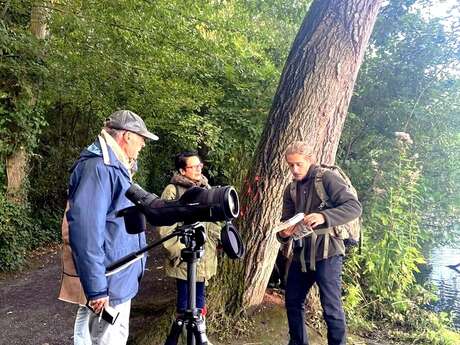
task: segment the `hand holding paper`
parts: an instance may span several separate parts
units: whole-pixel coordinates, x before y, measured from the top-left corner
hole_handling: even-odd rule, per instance
[[[295,226],[294,232],[284,237],[292,236],[296,240],[308,235],[313,231],[304,224],[304,220],[305,214],[303,213],[299,213],[284,222],[278,224],[274,227],[273,232],[279,232],[285,230],[293,226]]]
[[[304,219],[304,223],[307,226],[311,228],[315,228],[319,226],[320,225],[324,224],[326,220],[325,219],[324,215],[320,213],[311,213],[307,215],[305,215]]]
[[[299,222],[296,226],[296,231],[293,233],[292,238],[295,240],[297,240],[309,235],[313,232],[313,230],[302,222]]]

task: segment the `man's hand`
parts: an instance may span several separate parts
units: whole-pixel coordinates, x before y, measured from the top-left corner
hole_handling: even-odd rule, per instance
[[[279,232],[277,233],[281,236],[279,237],[286,238],[292,236],[293,234],[296,230],[296,226],[294,225],[286,229]]]
[[[104,307],[109,305],[109,297],[107,296],[108,297],[98,298],[100,299],[90,300],[88,303],[88,305],[93,309],[96,314],[100,313],[103,309]]]
[[[308,227],[313,229],[318,226],[325,223],[325,218],[323,214],[319,213],[313,213],[306,215],[304,218],[304,224]]]

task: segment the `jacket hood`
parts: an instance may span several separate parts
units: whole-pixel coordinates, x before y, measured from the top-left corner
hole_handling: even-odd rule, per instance
[[[120,169],[125,171],[129,174],[127,170],[123,165],[118,159],[110,147],[107,147],[107,157],[105,157],[100,143],[97,138],[93,143],[86,148],[82,150],[79,157],[73,165],[69,171],[72,172],[78,164],[92,158],[99,157],[103,159],[106,165],[112,166]]]

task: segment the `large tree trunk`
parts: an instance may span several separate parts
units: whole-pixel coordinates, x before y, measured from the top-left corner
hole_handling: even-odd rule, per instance
[[[247,252],[242,263],[237,264],[230,270],[230,274],[235,275],[229,288],[232,302],[244,307],[260,304],[264,295],[279,246],[271,229],[280,219],[282,203],[282,194],[291,177],[283,155],[286,146],[294,140],[304,140],[312,144],[317,160],[323,163],[333,163],[357,74],[362,61],[365,49],[380,7],[380,0],[315,0],[311,6],[292,47],[282,75],[267,122],[260,141],[242,198],[241,230],[247,247]],[[221,296],[225,296],[221,289]]]
[[[15,203],[21,203],[25,197],[23,189],[23,183],[26,177],[27,167],[27,153],[24,147],[20,146],[10,155],[6,157],[7,187],[7,196],[9,200]]]
[[[6,157],[7,175],[7,195],[9,200],[16,203],[21,203],[25,200],[24,183],[27,175],[28,159],[29,155],[26,148],[21,145],[17,145],[17,147],[12,154]],[[45,39],[48,34],[47,22],[48,10],[43,5],[44,2],[38,2],[31,8],[31,14],[30,29],[32,34],[38,39]],[[36,104],[36,98],[33,94],[28,103],[31,108]]]
[[[38,39],[44,39],[49,35],[48,28],[48,24],[47,26],[49,11],[45,5],[46,1],[37,1],[32,8],[31,13],[31,20],[30,29],[33,35]]]

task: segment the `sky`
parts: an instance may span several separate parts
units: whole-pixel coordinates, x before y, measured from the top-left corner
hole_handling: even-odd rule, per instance
[[[460,0],[439,0],[433,2],[436,3],[429,7],[429,15],[432,17],[444,17],[448,16],[453,18],[454,20],[458,21],[460,16]],[[454,9],[453,7],[458,7]]]

